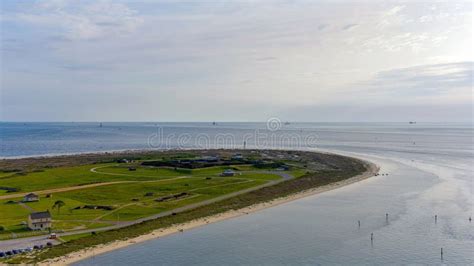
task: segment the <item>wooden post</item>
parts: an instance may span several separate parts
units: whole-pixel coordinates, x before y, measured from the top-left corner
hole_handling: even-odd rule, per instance
[[[443,249],[442,247],[440,252],[441,256],[441,260],[443,260]]]

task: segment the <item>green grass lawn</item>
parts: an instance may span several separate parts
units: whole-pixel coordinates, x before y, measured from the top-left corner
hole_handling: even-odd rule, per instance
[[[15,172],[0,172],[0,179],[5,178],[6,178],[15,174]]]
[[[22,221],[26,221],[29,211],[16,204],[7,204],[4,201],[0,203],[0,225],[5,227],[6,231],[0,232],[0,234],[8,234],[8,231],[19,232],[24,227],[20,225]]]
[[[286,173],[288,173],[292,175],[292,176],[297,178],[303,176],[308,173],[308,170],[304,169],[291,169],[291,170]]]
[[[74,230],[107,226],[117,221],[129,221],[149,216],[244,189],[264,184],[270,181],[281,179],[278,175],[268,173],[248,172],[239,172],[233,177],[222,177],[218,176],[226,169],[233,169],[239,171],[262,171],[249,165],[229,166],[221,166],[198,169],[180,169],[145,167],[135,164],[136,171],[129,171],[130,165],[113,163],[48,169],[20,175],[13,174],[0,180],[0,186],[5,186],[19,188],[23,192],[81,185],[100,182],[121,181],[134,181],[130,183],[113,184],[55,193],[49,199],[44,195],[40,195],[40,201],[24,203],[27,207],[17,204],[6,204],[11,200],[20,202],[22,198],[9,199],[0,201],[0,224],[6,228],[5,232],[0,233],[0,237],[7,237],[13,232],[21,234],[32,233],[21,223],[27,220],[28,214],[32,211],[43,211],[50,210],[53,220],[53,230]],[[160,197],[182,193],[190,193],[187,197],[161,202],[154,201]],[[111,206],[113,210],[76,208],[87,205],[102,206]],[[60,210],[52,209],[54,202],[60,200],[66,204]],[[94,167],[98,173],[89,171]],[[153,192],[152,196],[145,195]]]
[[[80,233],[82,234],[77,234],[65,236],[60,237],[60,241],[61,240],[64,242],[66,242],[77,239],[90,236],[92,234],[90,233]]]
[[[120,164],[112,164],[99,164],[69,167],[65,167],[46,169],[43,171],[20,174],[2,173],[0,180],[0,186],[17,188],[22,192],[26,192],[82,185],[95,183],[119,181],[147,181],[172,178],[189,175],[196,176],[217,175],[226,169],[234,167],[221,166],[190,170],[191,169],[171,169],[163,168],[143,167],[135,165],[136,171],[129,171],[130,165]],[[247,171],[259,169],[249,166],[235,166],[236,169],[241,169]],[[97,173],[91,171],[92,167],[96,169]],[[4,190],[0,190],[0,193],[7,194]]]
[[[6,178],[0,179],[0,186],[17,188],[24,192],[34,191],[65,187],[101,182],[117,181],[124,180],[130,180],[130,178],[121,176],[105,175],[90,172],[90,169],[99,165],[85,165],[87,166],[66,167],[47,169],[40,172],[33,172],[25,174],[15,174]]]
[[[150,180],[154,180],[158,178],[168,178],[175,177],[184,175],[181,172],[173,170],[174,169],[160,168],[144,167],[125,165],[112,165],[110,166],[97,168],[96,171],[100,173],[106,173],[111,174],[124,175],[123,178],[132,177],[133,180],[139,180],[143,181]],[[128,167],[135,167],[136,171],[130,171]]]

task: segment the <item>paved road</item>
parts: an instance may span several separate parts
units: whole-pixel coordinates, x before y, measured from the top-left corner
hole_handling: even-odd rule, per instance
[[[58,237],[64,236],[85,233],[104,231],[113,229],[117,229],[147,221],[156,219],[170,215],[173,213],[177,213],[182,212],[213,203],[233,197],[269,186],[294,178],[293,176],[287,173],[278,171],[248,171],[244,173],[265,173],[278,175],[283,178],[277,180],[273,180],[267,183],[257,186],[234,192],[217,197],[178,208],[147,217],[132,221],[126,221],[118,223],[114,225],[100,228],[79,230],[61,233],[57,233]],[[42,244],[44,245],[48,242],[53,242],[54,245],[60,242],[49,240],[45,234],[41,236],[29,237],[23,238],[0,241],[0,250],[7,250],[30,247],[34,245]],[[138,181],[141,182],[150,182],[148,181]],[[83,189],[86,186],[82,186]]]
[[[47,236],[43,235],[44,236],[40,236],[25,238],[14,239],[5,241],[0,241],[0,251],[6,251],[14,249],[23,249],[28,247],[32,247],[35,245],[41,245],[46,246],[47,242],[51,242],[54,245],[59,244],[60,242],[56,240],[48,239]]]

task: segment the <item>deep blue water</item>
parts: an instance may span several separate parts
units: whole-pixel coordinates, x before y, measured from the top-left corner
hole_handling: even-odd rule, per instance
[[[0,123],[1,157],[22,156],[131,149],[187,148],[192,147],[209,148],[242,148],[245,140],[246,147],[327,150],[368,159],[380,165],[381,171],[390,175],[374,177],[352,185],[271,208],[252,214],[194,229],[160,239],[149,241],[82,261],[76,265],[298,265],[333,264],[340,265],[431,264],[474,265],[474,222],[470,223],[467,218],[473,215],[473,170],[474,160],[473,133],[471,124],[342,123],[291,123],[271,132],[265,123],[220,123],[214,126],[209,123],[106,123],[101,127],[96,123]],[[440,248],[444,248],[444,258],[440,258]],[[370,242],[370,233],[374,233],[374,241]],[[434,214],[438,215],[438,222],[434,223]],[[361,220],[362,226],[358,229],[357,220]],[[385,220],[385,213],[389,213],[389,221]]]

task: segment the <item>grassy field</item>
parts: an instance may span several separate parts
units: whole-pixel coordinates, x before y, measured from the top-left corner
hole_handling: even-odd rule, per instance
[[[220,166],[198,169],[176,169],[149,167],[144,167],[137,162],[132,164],[94,164],[70,167],[61,167],[20,174],[4,173],[0,179],[0,187],[11,187],[17,189],[21,192],[27,192],[109,182],[127,182],[54,193],[49,198],[44,194],[40,195],[40,201],[17,204],[10,201],[20,202],[22,197],[0,200],[0,225],[7,229],[0,233],[1,240],[11,237],[31,236],[31,232],[23,224],[30,212],[50,210],[53,220],[53,231],[62,231],[88,229],[109,226],[119,222],[135,220],[187,205],[266,183],[280,178],[277,174],[257,173],[258,170],[250,165],[230,166]],[[183,192],[189,193],[187,197],[181,199],[158,202],[154,200],[165,196],[177,194]],[[228,168],[232,168],[240,172],[234,177],[222,177],[218,175]],[[81,208],[86,205],[103,206],[110,206],[110,210]],[[52,206],[59,200],[63,201],[66,205],[59,210],[52,210]],[[0,190],[4,195],[8,195],[5,190]],[[135,171],[130,171],[128,167],[134,167]]]

